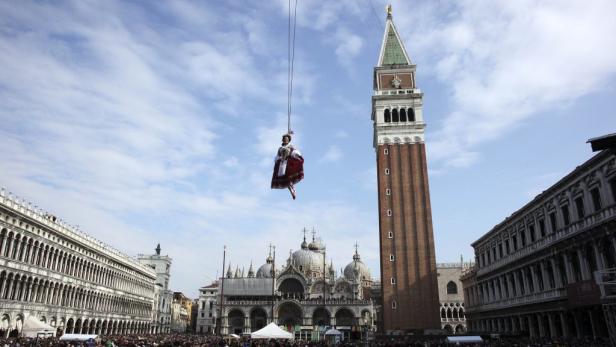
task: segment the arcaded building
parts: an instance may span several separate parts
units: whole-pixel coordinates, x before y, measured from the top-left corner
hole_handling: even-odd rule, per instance
[[[440,329],[438,289],[426,153],[425,134],[426,124],[423,113],[423,94],[416,84],[416,65],[412,63],[393,22],[390,6],[388,13],[378,63],[374,70],[373,94],[372,99],[373,143],[376,154],[378,193],[382,313],[383,333],[421,333],[427,330]]]
[[[326,247],[321,241],[313,238],[313,242],[307,243],[305,237],[298,251],[292,252],[278,266],[271,252],[263,265],[256,270],[251,265],[246,273],[237,267],[234,272],[230,265],[225,277],[220,280],[216,289],[211,286],[202,287],[199,301],[198,324],[198,333],[211,332],[216,312],[222,312],[222,317],[218,321],[217,331],[223,334],[234,333],[239,334],[252,332],[261,328],[273,321],[295,333],[297,338],[308,339],[317,339],[329,327],[334,327],[344,333],[347,338],[359,338],[375,329],[374,306],[370,296],[372,281],[369,269],[361,260],[357,247],[351,262],[347,264],[342,273],[338,274],[331,262],[326,262]]]
[[[558,337],[603,337],[607,336],[607,326],[602,308],[600,291],[593,275],[606,269],[616,267],[616,156],[613,150],[607,149],[595,155],[501,222],[472,244],[476,258],[476,266],[462,275],[466,307],[466,317],[469,331],[526,334],[535,337],[543,336]]]
[[[55,217],[35,209],[30,205],[1,189],[0,197],[0,336],[17,336],[29,321],[41,321],[60,332],[73,333],[112,334],[145,333],[150,332],[152,306],[154,301],[154,284],[156,275],[154,271],[100,241],[65,224]]]
[[[437,263],[437,273],[440,305],[439,307],[441,327],[447,334],[461,334],[466,333],[467,329],[464,298],[460,278],[463,272],[474,265],[471,263],[464,263],[462,260],[457,263]]]

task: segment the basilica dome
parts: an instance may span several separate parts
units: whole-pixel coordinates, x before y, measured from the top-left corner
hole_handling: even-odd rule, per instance
[[[323,264],[324,258],[323,254],[309,249],[304,239],[304,241],[301,246],[301,249],[296,251],[291,255],[291,259],[294,265],[298,268],[304,273],[311,272],[322,272],[323,268]]]
[[[347,265],[344,269],[344,277],[349,280],[353,281],[356,277],[356,272],[362,282],[372,282],[370,272],[368,268],[360,259],[360,257],[356,250],[355,254],[353,257],[353,261]]]
[[[272,277],[272,273],[273,259],[270,253],[270,257],[269,255],[266,260],[266,264],[264,264],[257,270],[256,277],[259,278],[270,278]]]

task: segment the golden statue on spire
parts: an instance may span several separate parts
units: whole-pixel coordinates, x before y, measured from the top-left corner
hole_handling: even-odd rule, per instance
[[[391,16],[392,14],[392,5],[390,4],[389,3],[386,7],[386,11],[388,16]]]

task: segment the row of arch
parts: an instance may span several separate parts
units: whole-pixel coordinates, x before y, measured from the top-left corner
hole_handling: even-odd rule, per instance
[[[332,319],[332,315],[329,310],[323,307],[319,307],[312,313],[312,325],[317,326],[329,326],[333,325],[342,326],[354,326],[358,324],[367,325],[372,325],[372,316],[369,310],[363,310],[360,318],[356,317],[351,309],[344,307],[338,309],[334,314]],[[249,327],[251,331],[255,331],[265,326],[268,320],[268,314],[266,310],[260,307],[255,307],[247,314],[242,310],[238,308],[232,308],[227,315],[228,319],[229,332],[239,334],[245,331]],[[304,325],[304,312],[300,306],[293,302],[285,302],[278,307],[277,324],[289,327],[293,327],[297,325]]]
[[[4,227],[0,232],[0,256],[10,259],[50,270],[87,281],[140,295],[148,296],[152,294],[153,288],[151,284],[146,281],[138,279],[121,272],[113,270],[77,256],[56,247],[48,245],[32,237],[8,230]]]
[[[144,334],[151,333],[150,322],[145,321],[123,320],[88,318],[71,318],[51,316],[49,319],[45,316],[40,316],[39,320],[53,327],[57,328],[58,333],[91,334],[107,335],[124,334]],[[13,317],[9,313],[5,313],[0,320],[0,337],[13,336],[17,336],[21,333],[25,319],[24,314],[18,314]]]
[[[415,113],[413,108],[402,108],[384,109],[384,122],[386,123],[395,122],[393,123],[402,122],[415,122]]]
[[[448,319],[452,319],[456,320],[465,319],[464,307],[441,307],[440,311],[441,313],[441,319],[444,320]]]
[[[0,272],[0,299],[43,304],[81,309],[92,310],[98,312],[109,312],[133,315],[143,317],[149,317],[152,309],[152,303],[128,298],[124,296],[104,294],[77,286],[55,282],[27,274],[22,273],[5,271]]]

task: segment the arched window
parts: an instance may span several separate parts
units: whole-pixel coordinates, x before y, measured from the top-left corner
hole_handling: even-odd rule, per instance
[[[391,118],[390,111],[389,109],[385,109],[384,114],[384,122],[387,123],[391,122]]]
[[[447,283],[447,294],[456,294],[458,293],[457,288],[457,286],[455,282],[451,281]]]
[[[397,109],[393,109],[392,112],[392,122],[399,122],[399,116],[398,111]]]
[[[407,113],[408,117],[408,121],[410,122],[414,122],[415,120],[415,114],[413,109],[412,108],[408,108]]]
[[[400,108],[400,122],[406,122],[407,120],[407,116],[406,109],[402,108],[401,110]]]

